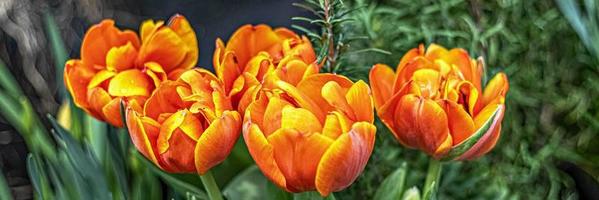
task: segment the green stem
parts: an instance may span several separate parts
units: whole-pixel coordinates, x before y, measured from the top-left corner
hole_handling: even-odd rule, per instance
[[[205,175],[200,175],[201,180],[205,188],[208,195],[211,200],[223,200],[222,195],[219,188],[218,187],[212,174],[210,171],[209,171],[204,174]]]
[[[431,158],[429,162],[429,166],[426,179],[425,181],[423,197],[424,200],[429,200],[436,199],[437,189],[439,184],[442,167],[442,165],[441,161]]]

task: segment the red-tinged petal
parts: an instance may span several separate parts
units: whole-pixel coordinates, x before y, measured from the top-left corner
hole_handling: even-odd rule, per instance
[[[441,103],[447,115],[449,128],[453,141],[453,145],[459,144],[466,139],[472,135],[476,129],[474,122],[472,118],[461,105],[451,101],[446,100]]]
[[[352,126],[351,131],[346,134],[341,135],[327,150],[322,157],[317,169],[316,178],[316,188],[322,196],[327,196],[332,192],[339,191],[347,187],[356,180],[356,179],[363,170],[372,152],[374,145],[376,133],[376,127],[370,123],[362,122],[358,122]]]
[[[177,14],[170,18],[168,25],[181,39],[186,45],[188,51],[185,58],[179,66],[179,68],[188,69],[192,68],[197,64],[199,50],[196,35],[193,29],[189,23],[184,16]]]
[[[464,107],[468,109],[467,112],[474,116],[482,107],[484,105],[480,103],[479,93],[478,91],[473,84],[469,82],[464,81],[459,84],[458,89],[459,96],[458,99],[458,103],[464,105]]]
[[[424,47],[421,43],[418,48],[414,48],[408,51],[401,59],[396,69],[396,73],[397,73],[403,70],[409,62],[411,62],[416,58],[420,56],[424,56],[425,52],[424,51]]]
[[[181,110],[168,117],[162,124],[157,140],[157,146],[158,152],[166,165],[166,170],[173,172],[194,172],[195,168],[193,150],[195,147],[197,138],[201,133],[196,133],[201,130],[193,131],[191,126],[186,124],[193,123],[200,123],[200,121],[196,118],[187,110]],[[192,133],[196,131],[195,135],[191,135],[188,133]],[[186,129],[183,127],[187,125]]]
[[[485,154],[491,150],[495,145],[500,135],[501,124],[505,111],[505,105],[499,104],[493,104],[487,106],[481,110],[481,112],[475,117],[474,121],[477,129],[483,126],[483,125],[496,111],[499,112],[493,119],[492,123],[487,131],[471,148],[456,159],[457,160],[475,159]]]
[[[377,110],[391,98],[395,75],[394,71],[389,66],[382,64],[375,64],[370,71],[369,76],[370,84],[372,88],[372,93],[374,100],[374,104]]]
[[[148,118],[146,120],[142,120],[143,117],[139,116],[139,113],[138,113],[132,109],[127,109],[126,120],[127,126],[131,140],[134,145],[138,150],[143,155],[151,161],[158,166],[162,168],[157,158],[156,149],[156,143],[160,127],[158,123]]]
[[[144,73],[136,69],[132,69],[121,72],[112,78],[108,86],[108,93],[112,96],[149,96],[154,86],[149,77]]]
[[[157,62],[163,67],[165,72],[169,73],[171,71],[180,67],[186,57],[187,54],[190,50],[185,41],[180,37],[171,28],[160,28],[148,37],[146,41],[145,38],[143,44],[139,52],[139,56],[137,60],[138,65],[148,62]]]
[[[499,96],[505,97],[505,96],[509,89],[509,85],[507,77],[504,73],[497,73],[489,82],[485,88],[484,92],[483,93],[483,105],[488,105],[491,101],[495,99]]]
[[[412,147],[416,147],[424,151],[430,155],[434,155],[440,145],[444,143],[449,135],[448,121],[445,112],[435,101],[423,98],[413,95],[407,95],[402,97],[395,112],[395,124],[397,128],[398,137],[402,142],[402,143]]]
[[[325,113],[323,111],[320,106],[323,104],[318,104],[315,102],[306,94],[302,92],[295,87],[290,84],[283,81],[277,81],[277,84],[276,82],[277,87],[284,91],[301,107],[306,109],[317,118],[319,122],[324,122],[325,117]]]
[[[99,119],[104,121],[107,120],[108,116],[106,116],[103,112],[103,107],[109,103],[112,99],[112,98],[104,89],[96,87],[88,91],[88,98],[87,102],[89,103],[89,107],[92,115]]]
[[[64,72],[64,80],[66,88],[68,89],[72,96],[75,104],[76,105],[85,109],[87,109],[88,105],[87,98],[87,86],[92,78],[96,72],[92,69],[84,65],[81,60],[70,60],[66,62]]]
[[[113,71],[103,70],[101,70],[93,76],[94,77],[90,80],[88,85],[87,86],[88,89],[92,89],[92,88],[100,86],[101,87],[106,85],[102,85],[108,80],[117,75],[117,73]]]
[[[317,167],[320,161],[322,156],[333,142],[333,140],[319,133],[303,133],[293,129],[284,128],[278,130],[267,138],[273,148],[274,158],[278,166],[286,179],[287,190],[293,192],[299,192],[311,190],[315,189],[315,179],[317,171]]]
[[[352,119],[357,119],[352,108],[348,103],[346,98],[347,88],[342,88],[337,82],[331,81],[323,86],[321,90],[321,94],[328,104],[333,107],[339,110]]]
[[[412,81],[409,81],[396,93],[384,104],[379,108],[377,109],[378,115],[382,122],[391,130],[395,137],[398,141],[402,142],[402,144],[406,145],[398,136],[397,129],[395,125],[395,111],[401,98],[410,92],[411,88],[416,87]]]
[[[276,130],[281,128],[282,124],[282,115],[284,108],[288,106],[292,106],[292,104],[278,97],[273,97],[269,99],[268,104],[264,113],[264,117],[262,121],[262,125],[264,131],[264,135],[267,137]],[[295,123],[294,121],[290,123]]]
[[[106,56],[106,69],[113,71],[120,71],[132,68],[134,67],[134,63],[137,56],[137,50],[130,41],[126,45],[113,47],[109,50]]]
[[[123,125],[121,113],[121,98],[118,97],[113,99],[104,106],[101,111],[105,117],[105,120],[112,125],[116,127],[123,127]]]
[[[324,112],[333,110],[333,107],[329,105],[325,99],[322,96],[321,90],[325,84],[331,81],[338,83],[342,88],[348,88],[352,86],[353,82],[346,77],[339,75],[327,73],[321,73],[317,74],[311,75],[299,82],[296,88],[312,100],[315,104],[320,106]]]
[[[466,80],[473,82],[473,76],[475,72],[472,69],[472,62],[468,53],[466,50],[459,48],[455,48],[450,50],[449,51],[446,55],[442,57],[443,60],[450,64],[455,65],[460,69],[460,71]]]
[[[354,121],[358,122],[359,121],[364,121],[372,123],[374,122],[373,100],[371,96],[370,89],[366,83],[361,80],[350,87],[345,96],[349,105],[352,109],[355,115]]]
[[[434,63],[427,59],[423,57],[415,57],[414,59],[406,63],[404,68],[399,69],[398,67],[396,78],[393,87],[394,94],[395,93],[400,90],[403,85],[407,82],[412,79],[412,77],[417,70],[422,69],[435,69],[435,67]]]
[[[257,124],[249,123],[245,123],[243,132],[245,143],[247,147],[250,154],[264,175],[270,180],[278,186],[286,189],[286,181],[285,177],[279,168],[274,158],[273,145],[270,144],[260,129]]]
[[[238,138],[241,130],[241,116],[235,111],[225,111],[221,117],[212,122],[199,139],[195,148],[195,166],[199,174],[205,174],[209,169],[225,160],[230,153]]]
[[[173,113],[177,112],[179,108],[187,107],[187,103],[183,102],[181,98],[177,92],[177,87],[181,87],[182,85],[181,83],[173,81],[166,81],[161,84],[147,100],[144,106],[144,115],[156,119],[157,119],[160,114],[165,113]]]
[[[128,30],[122,31],[114,26],[114,21],[110,20],[105,20],[100,23],[93,26],[86,32],[81,47],[81,60],[82,60],[91,66],[97,69],[103,69],[106,65],[106,56],[111,48],[125,45],[130,42],[134,48],[138,48],[140,44],[138,37],[134,32]]]

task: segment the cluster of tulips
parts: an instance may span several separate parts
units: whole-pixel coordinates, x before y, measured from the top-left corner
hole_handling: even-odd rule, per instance
[[[140,153],[164,171],[175,173],[205,173],[226,159],[241,134],[250,153],[259,168],[270,181],[288,192],[318,191],[322,196],[347,188],[362,172],[375,146],[374,107],[382,122],[390,129],[397,141],[406,147],[419,149],[439,160],[457,160],[474,159],[490,151],[499,138],[502,118],[505,111],[504,99],[509,86],[505,73],[499,73],[487,83],[484,91],[481,81],[484,68],[482,59],[474,60],[462,49],[448,49],[432,44],[426,50],[422,45],[408,52],[400,61],[396,70],[382,64],[375,65],[370,72],[370,86],[362,80],[355,82],[341,75],[320,72],[313,47],[308,39],[285,28],[274,28],[264,25],[246,25],[239,28],[226,43],[218,38],[213,56],[214,73],[196,66],[199,51],[194,30],[183,16],[175,15],[168,22],[148,20],[142,23],[138,34],[132,31],[116,28],[112,20],[105,20],[91,27],[85,35],[81,48],[81,59],[68,60],[63,77],[76,105],[91,115],[116,127],[127,126],[131,140]],[[121,113],[121,102],[126,108]]]

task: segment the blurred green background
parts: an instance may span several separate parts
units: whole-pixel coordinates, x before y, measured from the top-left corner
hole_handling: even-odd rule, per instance
[[[369,67],[378,62],[395,67],[404,53],[420,44],[437,43],[449,48],[460,47],[469,51],[472,57],[483,56],[486,61],[485,80],[501,70],[508,75],[510,86],[501,138],[495,149],[485,157],[474,161],[445,164],[439,190],[439,199],[595,199],[599,197],[599,5],[595,0],[384,0],[379,1],[347,0],[336,4],[331,12],[344,23],[330,24],[338,52],[327,70],[346,75],[354,79],[366,79]],[[68,104],[68,96],[62,86],[62,68],[67,57],[77,57],[82,37],[87,27],[105,18],[114,18],[120,26],[134,29],[144,18],[165,19],[173,13],[182,13],[191,21],[200,39],[200,65],[209,68],[215,37],[227,38],[239,26],[246,23],[265,23],[275,26],[294,26],[298,32],[310,35],[319,53],[328,40],[320,36],[327,32],[326,25],[308,22],[316,17],[309,10],[319,11],[318,1],[235,0],[221,1],[190,1],[93,0],[37,1],[3,0],[0,4],[0,57],[4,64],[0,68],[0,112],[2,119],[0,126],[0,161],[3,175],[0,179],[0,198],[30,199],[35,197],[42,199],[206,199],[196,175],[173,175],[160,172],[132,149],[124,130],[115,129],[93,119]],[[378,130],[375,150],[363,174],[346,190],[335,193],[336,199],[394,199],[411,195],[422,188],[428,161],[423,153],[401,147],[382,124],[377,122]],[[213,172],[228,199],[284,199],[290,197],[269,183],[252,164],[243,143],[239,141],[232,156]],[[47,115],[56,116],[59,106],[69,107],[72,120],[70,131],[64,130]],[[391,190],[379,189],[382,185],[392,185]],[[305,6],[293,6],[294,1]]]

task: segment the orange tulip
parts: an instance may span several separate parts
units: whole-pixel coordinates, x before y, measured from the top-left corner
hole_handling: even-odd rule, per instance
[[[126,117],[127,126],[132,140],[137,149],[147,158],[162,169],[169,172],[192,172],[196,171],[201,174],[206,173],[209,169],[223,161],[230,153],[239,136],[241,127],[241,117],[237,111],[232,110],[230,99],[225,96],[224,88],[219,80],[211,73],[203,69],[187,70],[175,81],[164,81],[143,104],[135,100],[129,101]]]
[[[198,56],[198,50],[196,36],[188,21],[183,16],[175,15],[169,21],[166,26],[162,21],[155,22],[151,20],[144,22],[140,27],[141,42],[136,33],[128,30],[123,31],[115,27],[113,20],[105,20],[91,27],[85,34],[81,48],[81,59],[73,59],[68,61],[65,66],[64,77],[65,85],[73,97],[74,103],[92,116],[118,127],[122,126],[120,111],[120,101],[132,99],[143,102],[161,82],[169,79],[174,80],[183,71],[195,66]]]
[[[401,60],[395,73],[390,67],[382,64],[375,65],[370,72],[370,80],[373,90],[374,102],[379,116],[400,143],[408,147],[420,149],[438,159],[451,159],[460,160],[477,158],[489,152],[495,145],[500,135],[501,123],[505,110],[505,96],[509,88],[508,80],[504,73],[498,73],[482,91],[481,79],[483,71],[483,59],[472,60],[464,49],[454,49],[448,50],[432,43],[426,51],[423,46],[410,50]]]
[[[290,74],[288,79],[299,83],[297,72],[309,71],[310,74],[318,72],[319,66],[315,63],[316,57],[310,41],[305,37],[300,37],[293,32],[285,28],[281,28],[273,29],[266,25],[246,25],[239,28],[231,37],[226,44],[221,40],[217,39],[213,60],[214,68],[218,77],[224,82],[226,93],[233,98],[235,103],[234,107],[241,111],[247,107],[247,101],[238,108],[237,103],[249,88],[262,83],[266,75],[277,69],[280,76],[285,76],[282,74]],[[243,97],[248,100],[251,97]]]
[[[372,152],[375,140],[376,127],[372,124],[374,119],[372,99],[368,85],[360,80],[356,84],[342,76],[330,74],[317,74],[306,77],[295,86],[282,80],[276,81],[276,87],[256,94],[260,95],[249,105],[244,116],[244,138],[251,155],[265,176],[280,187],[290,192],[300,192],[312,190],[317,190],[322,196],[326,196],[333,192],[341,190],[347,187],[354,181],[364,168]]]

